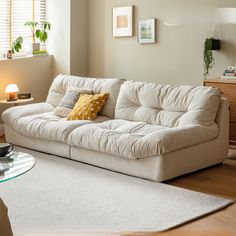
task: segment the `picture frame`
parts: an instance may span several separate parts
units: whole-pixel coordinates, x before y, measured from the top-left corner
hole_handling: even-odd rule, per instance
[[[133,35],[133,20],[134,10],[134,6],[128,6],[124,7],[116,7],[112,9],[113,23],[113,37],[132,37]]]
[[[150,19],[146,19],[140,20],[138,22],[138,42],[141,44],[145,44],[156,43],[156,19],[154,18]]]

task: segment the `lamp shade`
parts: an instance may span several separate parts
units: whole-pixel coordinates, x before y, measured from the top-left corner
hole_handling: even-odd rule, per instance
[[[5,93],[10,93],[19,92],[18,86],[15,84],[11,84],[7,85],[7,86],[5,90]]]

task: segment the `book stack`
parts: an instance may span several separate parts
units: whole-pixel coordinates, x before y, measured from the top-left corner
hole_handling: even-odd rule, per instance
[[[236,66],[228,66],[227,69],[226,69],[221,77],[223,79],[236,79]]]

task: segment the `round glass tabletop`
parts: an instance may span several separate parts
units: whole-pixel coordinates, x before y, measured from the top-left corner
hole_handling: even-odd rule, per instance
[[[11,152],[11,153],[4,157],[0,157],[0,182],[2,182],[10,180],[27,172],[35,166],[36,161],[34,157],[26,153],[18,152]]]

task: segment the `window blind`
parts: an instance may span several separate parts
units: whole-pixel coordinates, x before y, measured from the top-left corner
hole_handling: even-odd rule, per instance
[[[9,48],[10,34],[10,1],[8,0],[0,0],[0,51],[5,51]]]
[[[31,31],[29,27],[25,27],[24,25],[26,21],[35,21],[42,22],[46,20],[46,0],[0,0],[0,51],[5,52],[11,48],[11,44],[17,37],[21,36],[24,38],[23,47],[21,52],[25,52],[29,50],[32,42],[32,35]]]
[[[35,4],[34,8],[35,10],[34,15],[35,21],[37,21],[41,23],[44,21],[45,21],[46,17],[46,0],[34,0],[34,6]]]

